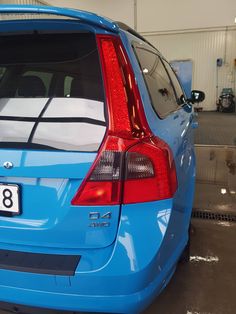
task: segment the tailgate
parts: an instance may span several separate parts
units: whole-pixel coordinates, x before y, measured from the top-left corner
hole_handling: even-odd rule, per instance
[[[96,42],[94,34],[84,32],[73,34],[39,34],[35,31],[34,34],[0,36],[1,47],[0,56],[0,210],[0,234],[1,242],[18,245],[30,245],[51,248],[55,247],[72,249],[85,248],[98,248],[108,246],[115,240],[119,218],[119,206],[72,206],[71,202],[94,161],[107,129],[107,123],[105,115],[105,105],[102,80]]]

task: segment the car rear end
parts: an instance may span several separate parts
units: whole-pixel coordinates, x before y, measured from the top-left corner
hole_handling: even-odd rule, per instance
[[[163,289],[172,273],[182,248],[178,248],[165,263],[161,263],[173,202],[173,196],[177,188],[175,165],[171,150],[165,142],[153,135],[147,122],[139,90],[123,38],[119,29],[115,24],[91,14],[79,11],[45,8],[42,14],[64,15],[71,18],[57,19],[53,16],[7,20],[0,23],[0,39],[1,43],[0,60],[0,212],[0,283],[1,301],[43,308],[77,311],[127,313],[139,313]],[[11,13],[37,13],[41,8],[27,6],[23,7],[4,6],[0,8],[0,12]]]

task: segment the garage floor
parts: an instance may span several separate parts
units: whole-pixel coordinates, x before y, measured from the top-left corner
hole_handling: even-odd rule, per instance
[[[196,130],[195,137],[195,144],[214,145],[236,145],[236,114],[229,113],[209,112],[199,112],[198,115],[199,128]]]
[[[236,313],[236,300],[235,296],[236,284],[236,269],[235,264],[236,248],[235,244],[236,232],[236,223],[231,223],[208,220],[192,219],[194,233],[191,236],[191,262],[186,265],[179,265],[175,274],[168,286],[158,298],[154,302],[144,314],[232,314]]]
[[[144,313],[145,314],[236,314],[236,300],[235,296],[236,286],[236,248],[235,244],[236,234],[236,121],[236,115],[210,112],[199,113],[198,121],[200,126],[196,133],[196,145],[197,169],[196,192],[194,204],[194,213],[228,214],[225,221],[219,220],[192,219],[193,231],[191,235],[191,261],[187,264],[178,266],[177,270],[170,283],[162,293]],[[6,314],[10,312],[0,311],[0,314]],[[235,222],[227,221],[231,217]],[[44,310],[41,314],[50,313]],[[54,314],[59,313],[55,310]]]
[[[208,146],[197,145],[195,148],[197,164],[197,168],[196,187],[195,194],[194,209],[236,215],[236,147]]]

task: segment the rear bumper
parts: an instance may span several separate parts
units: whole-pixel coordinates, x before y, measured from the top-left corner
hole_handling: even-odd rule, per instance
[[[187,242],[187,233],[171,244],[171,236],[172,222],[172,199],[162,201],[136,205],[128,205],[123,208],[116,241],[113,245],[110,256],[105,258],[102,266],[95,270],[89,271],[89,267],[83,259],[83,254],[74,276],[63,276],[27,273],[7,270],[0,270],[0,301],[42,308],[71,311],[94,312],[123,313],[138,313],[148,306],[155,297],[165,286],[173,273],[177,261]]]
[[[8,302],[8,305],[0,304],[0,309],[7,309],[12,311],[36,314],[37,313],[42,313],[42,309],[58,309],[64,311],[73,311],[120,313],[139,313],[147,307],[153,299],[153,298],[159,294],[166,285],[174,272],[174,267],[168,274],[164,273],[159,277],[158,277],[147,287],[141,291],[128,295],[121,295],[109,296],[99,295],[95,296],[79,295],[74,295],[63,293],[52,293],[36,290],[21,289],[10,287],[4,287],[4,301]],[[22,305],[15,305],[20,303]]]

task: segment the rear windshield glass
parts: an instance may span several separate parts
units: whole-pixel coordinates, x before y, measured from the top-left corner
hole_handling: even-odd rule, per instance
[[[25,35],[0,36],[0,148],[56,149],[74,151],[96,151],[99,147],[105,134],[106,124],[104,110],[104,100],[102,80],[95,36],[89,33],[63,34],[41,34],[36,33]]]

